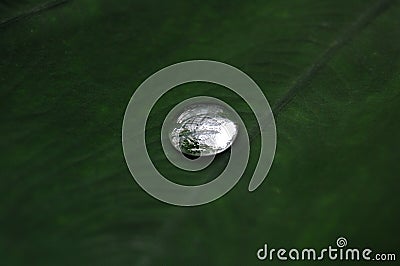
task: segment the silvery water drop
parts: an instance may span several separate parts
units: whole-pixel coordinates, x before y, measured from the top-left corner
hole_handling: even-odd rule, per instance
[[[173,146],[178,150],[185,154],[193,156],[203,156],[214,155],[222,152],[229,148],[233,143],[237,135],[238,131],[237,123],[234,122],[234,117],[231,111],[221,105],[211,104],[195,104],[190,106],[189,106],[177,117],[175,127],[170,134],[170,139]]]

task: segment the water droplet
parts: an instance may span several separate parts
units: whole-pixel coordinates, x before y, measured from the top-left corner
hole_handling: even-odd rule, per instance
[[[233,144],[238,132],[238,126],[231,111],[221,105],[211,104],[195,104],[185,108],[185,110],[177,117],[175,126],[170,135],[170,139],[173,146],[182,153],[194,156],[203,156],[214,155],[222,152],[229,148]]]

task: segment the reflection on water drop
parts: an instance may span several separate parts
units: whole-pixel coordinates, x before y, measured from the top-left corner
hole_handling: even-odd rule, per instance
[[[233,115],[230,111],[222,106],[214,104],[195,104],[186,108],[177,118],[175,127],[170,134],[170,139],[173,146],[178,150],[185,154],[192,156],[203,156],[214,155],[223,152],[231,146],[237,135],[238,131],[238,127]]]

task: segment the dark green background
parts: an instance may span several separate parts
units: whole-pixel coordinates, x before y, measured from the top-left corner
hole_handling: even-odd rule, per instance
[[[245,265],[274,263],[257,261],[256,252],[265,242],[274,248],[313,247],[317,249],[332,245],[340,235],[346,237],[350,247],[371,248],[375,252],[396,253],[399,261],[399,220],[400,76],[400,2],[394,1],[361,0],[227,1],[138,1],[74,0],[40,12],[43,1],[2,1],[0,5],[0,118],[1,132],[0,151],[0,265]],[[258,157],[260,143],[255,131],[250,163],[245,175],[234,189],[221,199],[204,206],[189,208],[171,206],[153,199],[135,183],[126,166],[121,148],[121,129],[124,110],[135,89],[151,74],[168,65],[190,59],[208,59],[226,62],[244,71],[258,83],[269,100],[276,116],[278,140],[276,156],[268,177],[254,193],[248,193],[247,187]],[[149,119],[148,136],[150,153],[155,164],[172,179],[193,183],[214,177],[223,168],[229,154],[220,155],[212,166],[203,173],[189,174],[171,167],[161,153],[158,137],[163,117],[172,105],[188,97],[199,95],[217,96],[235,106],[251,127],[255,123],[247,105],[221,88],[204,84],[189,84],[175,89],[160,100]],[[323,261],[334,266],[339,262]]]

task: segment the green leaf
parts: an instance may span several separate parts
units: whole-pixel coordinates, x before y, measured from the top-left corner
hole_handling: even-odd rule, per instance
[[[1,149],[0,210],[0,265],[251,265],[257,262],[256,252],[265,243],[275,248],[323,248],[334,244],[339,235],[346,237],[350,247],[368,247],[377,252],[396,252],[399,246],[398,185],[398,165],[400,100],[400,6],[398,1],[333,1],[300,0],[290,1],[134,1],[76,0],[48,9],[42,1],[1,1],[0,52]],[[276,116],[278,140],[275,160],[267,179],[256,191],[249,193],[247,187],[258,158],[260,142],[256,130],[252,131],[251,158],[244,176],[234,189],[217,201],[196,208],[181,208],[164,204],[151,197],[135,183],[126,166],[121,147],[121,126],[125,108],[135,89],[149,76],[158,70],[173,63],[193,59],[210,59],[225,62],[241,69],[255,80],[268,98]],[[146,133],[149,154],[159,170],[177,182],[195,184],[210,180],[221,172],[229,157],[229,152],[217,157],[212,166],[198,173],[188,173],[172,167],[163,155],[159,140],[161,123],[172,106],[186,98],[198,95],[209,95],[221,98],[237,109],[249,128],[254,128],[256,121],[249,108],[239,97],[223,88],[207,84],[185,84],[164,95],[151,112]],[[327,264],[337,265],[334,261],[323,260]]]

